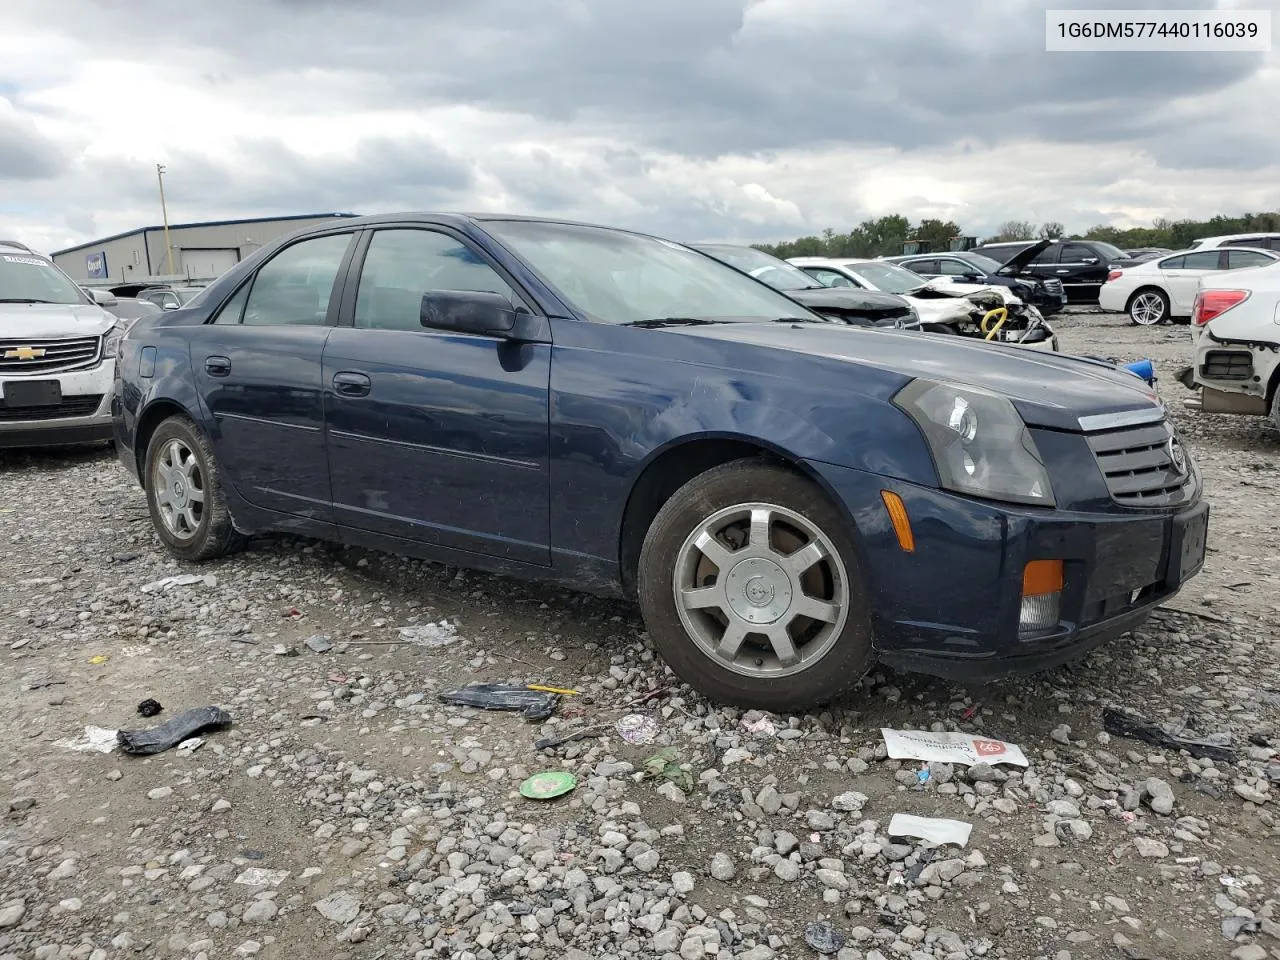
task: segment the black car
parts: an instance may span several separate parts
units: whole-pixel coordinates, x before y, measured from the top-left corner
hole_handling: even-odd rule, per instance
[[[1056,279],[1061,281],[1070,303],[1092,303],[1097,301],[1099,291],[1114,264],[1125,259],[1124,252],[1107,242],[1089,240],[1058,240],[1054,241],[1021,241],[980,245],[973,251],[1007,264],[1020,254],[1025,254],[1033,247],[1040,247],[1026,266],[1026,272],[1043,279]]]
[[[970,251],[941,252],[884,258],[924,277],[950,279],[961,282],[1003,286],[1010,289],[1025,302],[1032,304],[1045,316],[1061,311],[1067,300],[1063,284],[1056,278],[1040,277],[1028,271],[1027,266],[1050,241],[1032,244],[1003,263],[984,254]]]
[[[692,247],[771,286],[819,314],[859,325],[895,326],[900,323],[912,323],[920,319],[912,307],[904,298],[895,294],[852,288],[829,288],[796,266],[751,247],[732,244],[693,244]]]

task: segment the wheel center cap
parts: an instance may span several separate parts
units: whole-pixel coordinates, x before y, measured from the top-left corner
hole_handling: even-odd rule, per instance
[[[769,624],[775,622],[785,614],[790,606],[793,595],[792,584],[785,570],[778,564],[768,559],[759,557],[745,559],[734,565],[727,575],[726,592],[729,606],[736,615],[753,624]]]

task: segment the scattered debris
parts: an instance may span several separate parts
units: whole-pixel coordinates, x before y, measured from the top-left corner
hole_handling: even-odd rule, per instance
[[[306,638],[304,644],[315,653],[324,653],[332,649],[333,645],[328,636],[317,634]]]
[[[55,745],[78,752],[97,752],[105,754],[110,753],[116,749],[117,743],[117,731],[90,725],[85,727],[83,736],[79,738],[58,740]]]
[[[212,574],[202,575],[188,574],[167,577],[141,586],[141,592],[150,593],[161,591],[167,592],[175,587],[184,586],[190,586],[202,583],[208,587],[212,588],[217,586],[217,577]]]
[[[198,737],[194,737],[178,743],[177,752],[181,754],[189,754],[193,753],[205,744],[204,738]]]
[[[572,689],[555,687],[536,684],[530,684],[525,688],[533,691],[551,693],[566,696],[577,696],[579,691]]]
[[[652,744],[660,731],[656,720],[650,716],[642,714],[629,714],[622,717],[617,721],[616,728],[624,741],[631,744]]]
[[[1254,933],[1260,929],[1260,923],[1256,918],[1234,916],[1223,920],[1221,924],[1222,934],[1225,940],[1234,941],[1242,932]]]
[[[776,726],[768,716],[761,714],[757,714],[753,712],[744,716],[741,722],[744,729],[748,732],[754,734],[772,736],[776,734]]]
[[[980,763],[993,765],[1003,763],[1026,767],[1029,763],[1020,747],[1006,742],[962,733],[935,733],[927,731],[898,731],[882,727],[881,732],[890,758],[949,763],[970,766]]]
[[[841,950],[846,939],[827,922],[816,922],[807,924],[804,935],[806,943],[816,952],[823,955],[834,955]]]
[[[32,691],[66,683],[62,680],[56,679],[46,670],[36,670],[25,674],[21,680],[21,689],[25,691]]]
[[[430,623],[419,625],[404,626],[399,628],[399,635],[402,640],[429,648],[437,648],[451,645],[459,639],[456,626],[446,620],[442,620],[437,623]]]
[[[565,771],[546,771],[534,775],[522,782],[519,789],[520,794],[529,799],[541,800],[552,799],[565,795],[575,789],[577,781],[574,775]]]
[[[664,778],[679,787],[687,793],[692,791],[694,783],[692,773],[681,767],[677,751],[672,747],[665,747],[646,760],[644,764],[647,775],[654,779]]]
[[[541,738],[534,743],[535,749],[547,749],[556,747],[567,743],[601,735],[605,728],[597,726],[580,729],[560,735]]]
[[[274,644],[272,650],[273,655],[285,657],[295,657],[300,655],[296,648],[288,646],[284,644]]]
[[[276,888],[290,875],[288,870],[271,870],[255,867],[245,869],[234,881],[234,883],[248,886]]]
[[[937,845],[953,844],[963,848],[967,845],[973,826],[966,822],[948,819],[921,817],[909,814],[895,813],[891,818],[888,829],[889,836],[910,837],[922,839]]]
[[[1102,717],[1104,730],[1109,734],[1138,740],[1169,749],[1185,750],[1195,758],[1208,759],[1230,763],[1235,761],[1236,752],[1223,742],[1221,737],[1196,739],[1185,737],[1167,730],[1136,715],[1108,708],[1104,709]]]
[[[471,685],[438,695],[442,702],[494,711],[517,711],[528,720],[544,720],[553,714],[560,700],[559,695],[533,691],[523,687],[484,683]]]
[[[160,726],[146,730],[118,731],[116,737],[122,751],[134,755],[151,755],[163,752],[200,733],[210,730],[223,729],[231,724],[232,720],[229,714],[214,705],[185,711]]]
[[[148,698],[140,702],[136,709],[138,714],[147,718],[155,716],[162,712],[164,708],[159,702],[154,699]]]
[[[103,665],[109,661],[109,656],[105,655],[95,655],[87,661],[92,665]]]

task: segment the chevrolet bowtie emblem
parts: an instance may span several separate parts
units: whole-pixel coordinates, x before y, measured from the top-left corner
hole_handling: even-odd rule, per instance
[[[10,360],[20,360],[27,361],[41,358],[45,356],[46,352],[44,348],[20,347],[4,351],[3,359]]]

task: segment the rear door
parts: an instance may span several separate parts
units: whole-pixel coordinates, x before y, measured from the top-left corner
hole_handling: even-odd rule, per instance
[[[213,441],[226,477],[244,499],[259,507],[312,520],[331,521],[332,510],[324,432],[321,368],[324,345],[337,318],[337,278],[343,275],[354,233],[347,231],[306,238],[287,247],[267,260],[206,325],[192,330],[189,338],[191,363],[200,398],[213,425]]]
[[[343,320],[325,347],[323,373],[330,472],[336,521],[343,526],[525,563],[550,565],[549,496],[549,393],[551,342],[518,342],[422,327],[420,319],[422,294],[435,290],[499,292],[517,306],[531,306],[497,265],[465,238],[439,227],[403,225],[372,231],[352,270],[354,288],[344,299]]]
[[[1110,266],[1091,245],[1073,242],[1065,242],[1057,245],[1059,254],[1053,274],[1061,280],[1069,299],[1075,302],[1096,300],[1101,286],[1105,282]]]
[[[1211,249],[1171,258],[1161,263],[1161,273],[1165,281],[1165,288],[1171,303],[1171,314],[1175,316],[1189,316],[1202,277],[1220,270],[1220,261],[1226,256],[1225,250]]]

